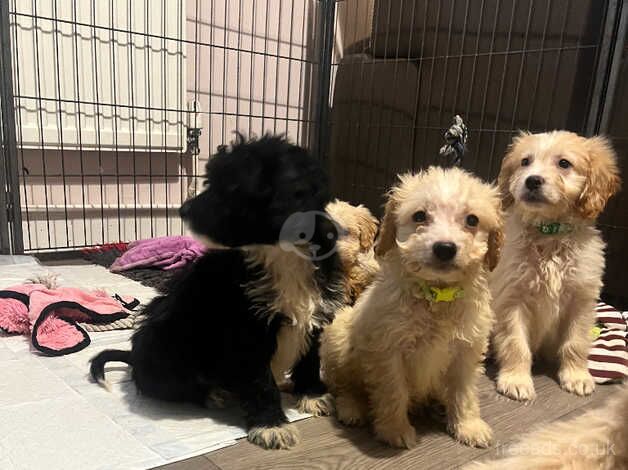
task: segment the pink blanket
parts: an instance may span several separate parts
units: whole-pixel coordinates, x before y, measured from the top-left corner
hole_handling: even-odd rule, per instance
[[[90,323],[101,324],[113,322],[128,316],[133,308],[140,303],[135,299],[131,299],[127,302],[118,296],[112,298],[102,291],[88,292],[75,288],[65,287],[50,289],[42,284],[21,284],[0,291],[0,329],[8,333],[30,335],[33,346],[46,355],[63,355],[78,351],[90,344],[90,339],[87,333],[78,323]]]
[[[203,245],[191,237],[185,236],[169,236],[132,242],[128,246],[128,250],[115,260],[109,269],[113,272],[119,272],[137,268],[156,267],[165,270],[180,268],[202,256],[206,249]]]

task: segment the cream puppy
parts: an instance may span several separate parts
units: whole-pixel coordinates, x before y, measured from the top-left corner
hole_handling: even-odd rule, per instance
[[[500,368],[497,381],[497,390],[510,398],[529,401],[535,397],[531,373],[532,358],[537,354],[558,363],[558,379],[564,390],[581,395],[588,395],[594,391],[594,382],[587,369],[587,356],[591,345],[590,332],[594,322],[594,307],[601,291],[604,266],[604,243],[595,225],[596,218],[604,208],[607,201],[620,187],[615,154],[607,140],[601,137],[585,138],[567,131],[554,131],[549,133],[533,134],[523,133],[515,138],[503,162],[498,180],[508,214],[506,221],[506,241],[502,260],[491,277],[496,322],[493,339],[496,357]]]
[[[579,470],[616,470],[628,468],[628,387],[615,394],[603,405],[573,419],[555,422],[525,436],[520,441],[505,449],[505,457],[482,463],[476,463],[463,467],[467,470],[531,470],[556,470],[560,469]]]
[[[379,266],[374,255],[374,243],[378,228],[378,221],[364,205],[355,206],[337,199],[326,205],[326,211],[340,226],[343,231],[337,242],[338,252],[342,262],[346,289],[348,297],[348,303],[352,304],[372,281]]]
[[[498,190],[459,169],[431,168],[418,174],[401,174],[399,184],[390,191],[376,250],[381,266],[373,282],[352,307],[341,310],[333,323],[326,328],[322,339],[321,356],[324,379],[335,397],[338,420],[349,425],[372,422],[376,437],[395,447],[412,447],[416,441],[415,428],[410,424],[409,415],[415,407],[433,398],[446,405],[449,430],[458,440],[468,445],[487,446],[491,439],[491,428],[481,419],[475,381],[483,369],[482,362],[493,320],[487,274],[496,264],[500,247],[502,218]]]

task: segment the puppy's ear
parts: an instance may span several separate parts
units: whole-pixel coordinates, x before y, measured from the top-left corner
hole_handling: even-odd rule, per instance
[[[512,142],[509,146],[507,152],[502,161],[500,172],[498,176],[497,183],[501,196],[503,210],[508,209],[514,202],[514,198],[509,190],[510,181],[516,169],[519,167],[519,163],[517,155],[519,154],[518,145],[522,139],[529,135],[528,133],[522,132],[514,137]]]
[[[359,207],[363,211],[360,215],[359,232],[360,249],[365,252],[370,250],[373,247],[378,228],[378,220],[372,215],[368,209],[364,207]]]
[[[500,227],[489,232],[488,243],[488,249],[484,259],[485,266],[489,271],[493,271],[497,265],[499,261],[501,254],[502,249],[504,242],[504,236],[503,231],[501,227]]]
[[[389,193],[387,202],[385,208],[384,216],[380,228],[380,232],[375,244],[374,252],[379,257],[384,255],[392,248],[396,245],[396,238],[397,232],[395,216],[395,212],[397,207],[397,203],[392,193]]]
[[[606,138],[598,136],[586,140],[588,159],[588,165],[586,181],[582,192],[576,204],[576,209],[581,216],[586,219],[595,219],[603,210],[609,198],[619,191],[621,184],[617,162],[617,157],[610,143]]]
[[[508,167],[512,165],[506,165],[507,156],[503,160],[501,169],[497,181],[501,196],[502,206],[502,210],[507,210],[514,202],[514,198],[510,192],[509,186],[511,177],[514,170],[513,170]]]

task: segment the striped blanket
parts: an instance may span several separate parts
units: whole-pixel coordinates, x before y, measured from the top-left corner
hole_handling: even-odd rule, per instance
[[[628,311],[621,312],[609,305],[601,302],[596,306],[597,322],[596,337],[589,355],[588,366],[591,373],[597,383],[603,383],[622,380],[628,376]]]

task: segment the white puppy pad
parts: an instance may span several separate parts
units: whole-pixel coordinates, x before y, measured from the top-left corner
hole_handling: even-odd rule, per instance
[[[193,406],[166,403],[139,396],[130,378],[129,366],[111,362],[107,367],[107,380],[111,385],[111,393],[88,379],[89,360],[99,351],[110,348],[129,349],[132,330],[118,330],[90,334],[92,342],[86,349],[70,355],[58,357],[45,357],[32,350],[26,337],[0,335],[0,369],[2,373],[0,384],[0,470],[143,469],[181,460],[234,444],[235,440],[246,435],[242,413],[238,408],[211,410]],[[8,266],[0,265],[0,289],[23,282],[28,278],[49,273],[58,275],[59,284],[87,289],[104,289],[108,292],[136,297],[143,305],[157,295],[156,291],[98,266],[61,266],[47,267],[34,264],[15,264]],[[292,405],[285,410],[291,421],[308,417],[293,410],[294,400],[284,395],[285,402]]]

